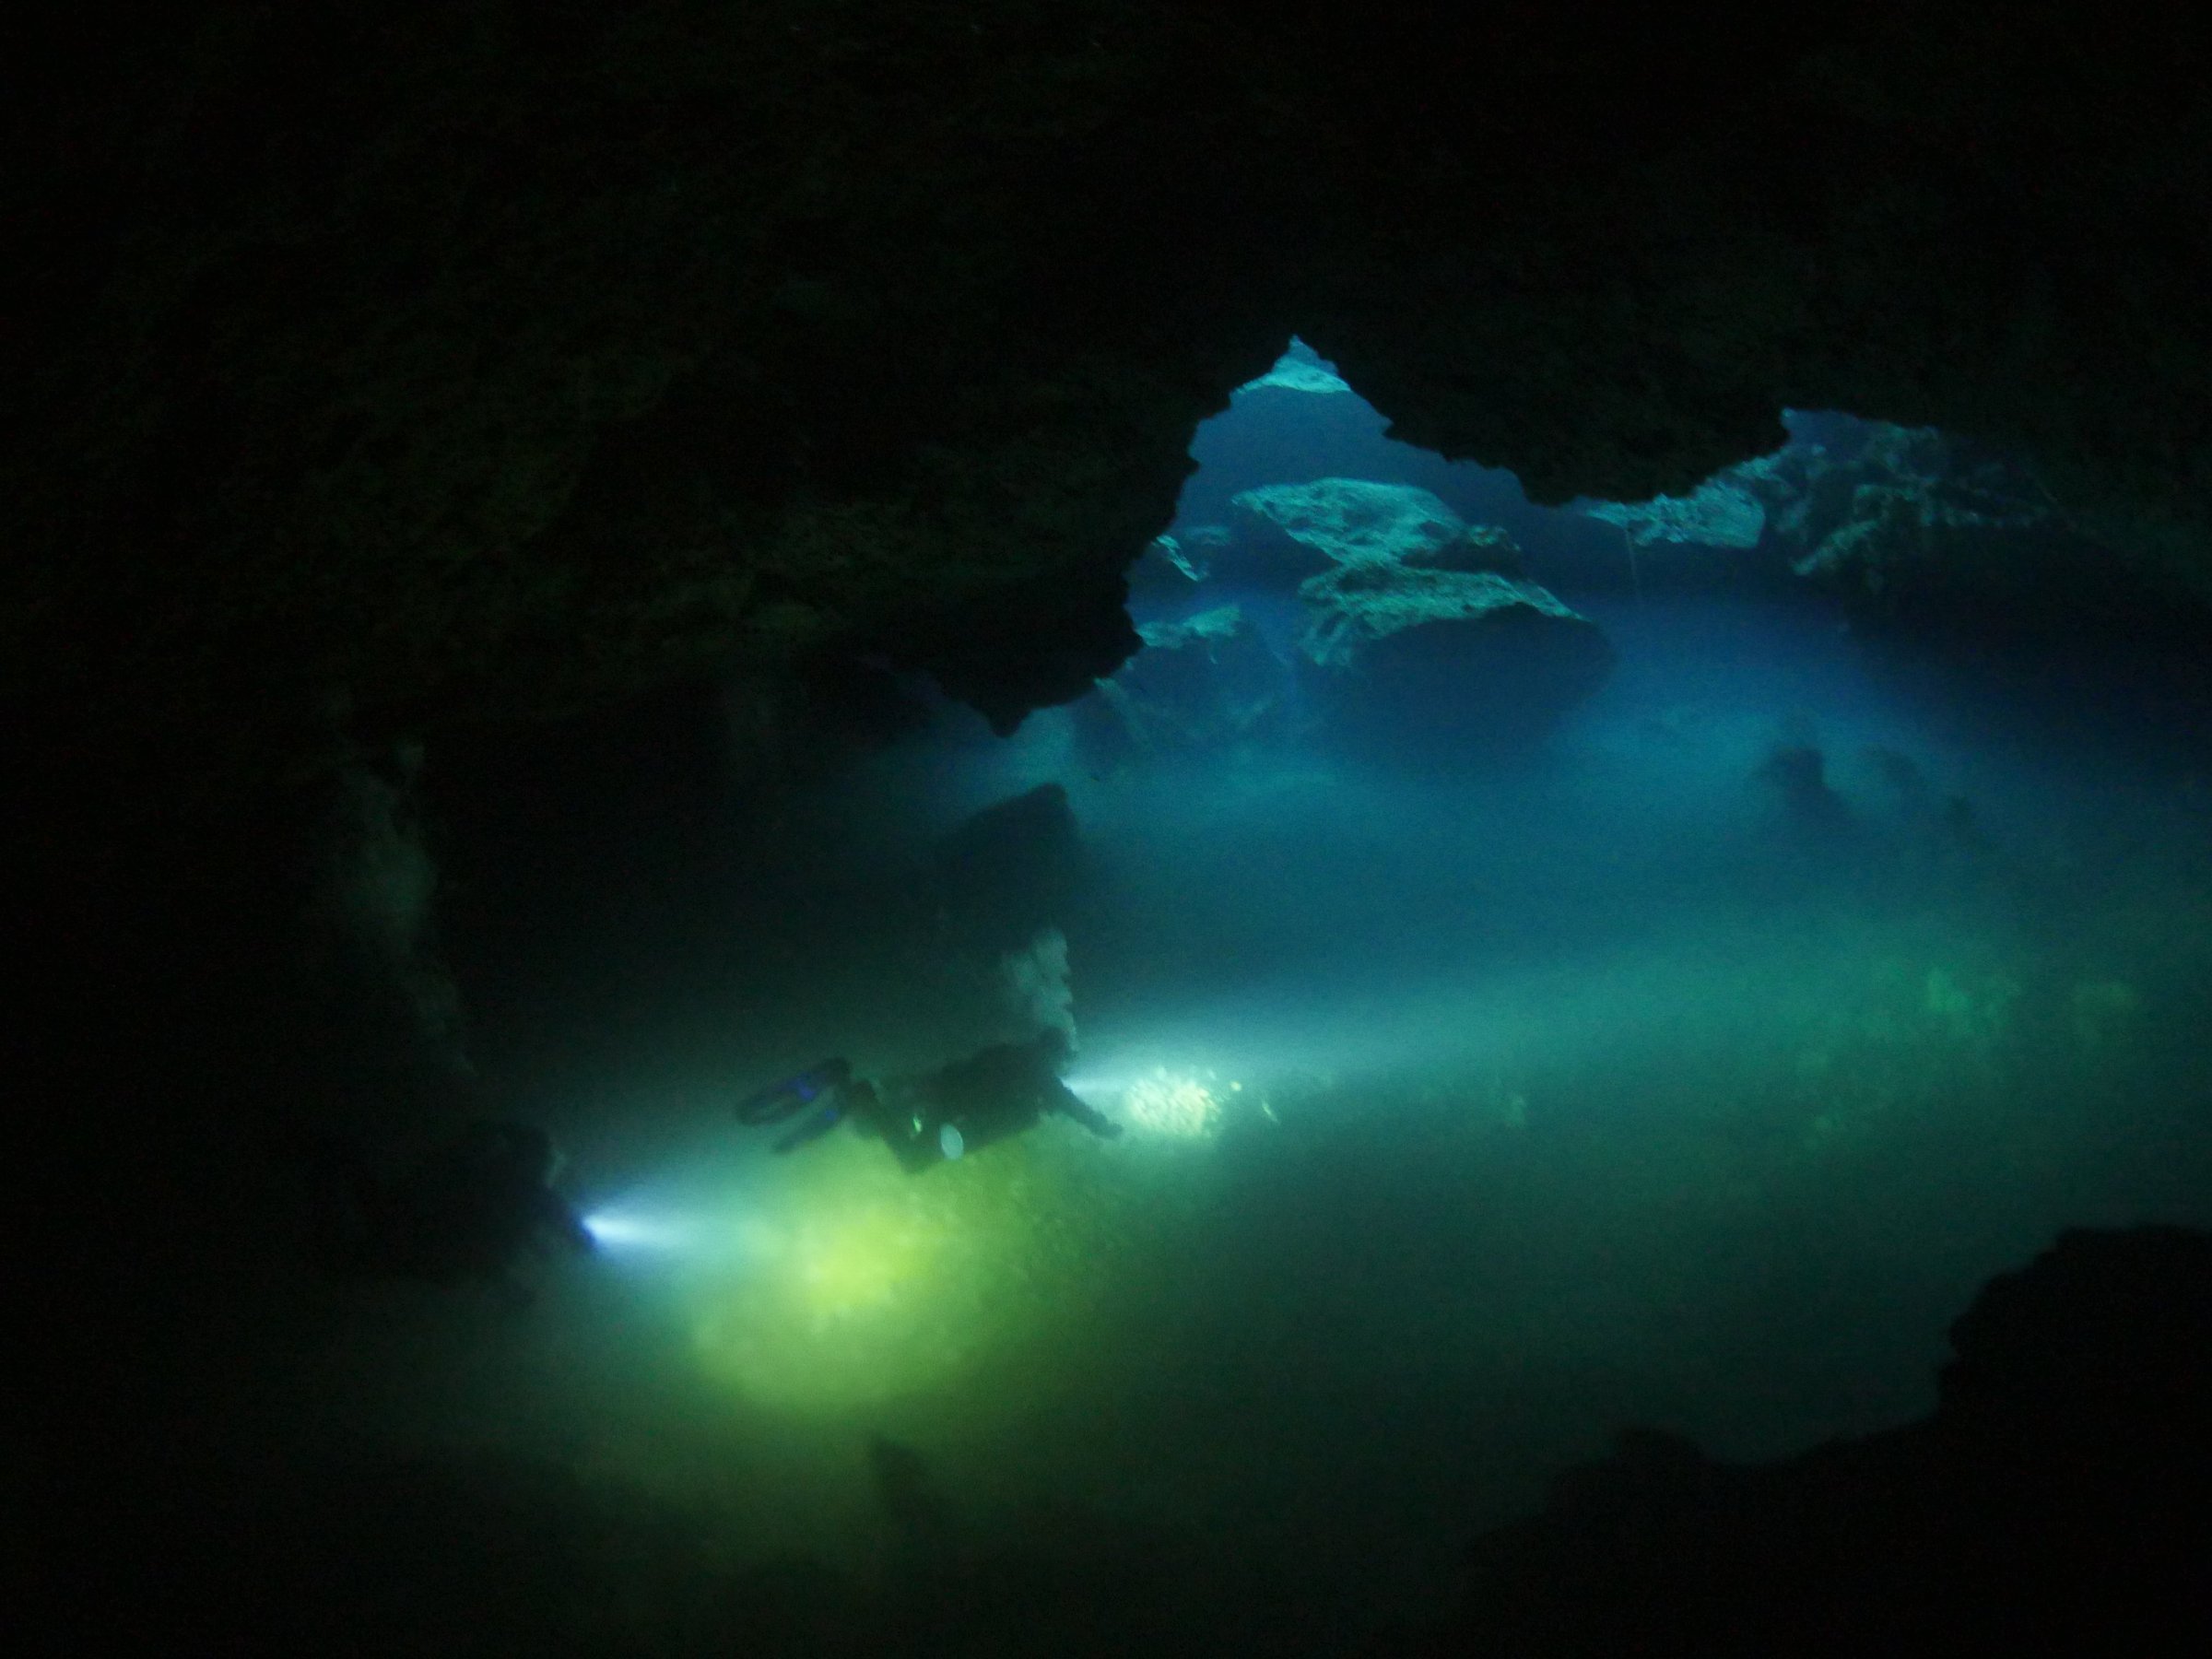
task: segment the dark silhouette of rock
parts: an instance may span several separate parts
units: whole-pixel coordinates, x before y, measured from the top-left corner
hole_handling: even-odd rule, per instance
[[[1300,585],[1300,596],[1310,613],[1301,640],[1312,704],[1325,730],[1366,753],[1436,761],[1524,747],[1543,738],[1563,714],[1597,688],[1611,670],[1614,652],[1598,629],[1538,585],[1486,571],[1416,566],[1378,559],[1344,564]]]
[[[1607,1461],[1561,1479],[1544,1515],[1487,1534],[1475,1547],[1462,1610],[1448,1627],[1398,1639],[1377,1651],[1406,1654],[1824,1654],[2202,1652],[2212,1638],[2212,1585],[2202,1567],[2212,1527],[2212,1417],[2203,1406],[2212,1378],[2212,1234],[2148,1226],[2124,1231],[2069,1230],[2027,1268],[1993,1279],[1951,1329],[1956,1357],[1942,1371],[1940,1406],[1929,1420],[1759,1466],[1720,1464],[1680,1438],[1645,1430],[1624,1435]]]
[[[1062,785],[1046,783],[978,811],[940,840],[931,854],[929,878],[941,923],[959,944],[993,951],[1025,947],[1039,931],[1061,921],[1079,898],[1085,867],[1078,825]]]
[[[1097,1512],[1055,1494],[1025,1504],[1009,1525],[987,1526],[953,1505],[928,1458],[913,1447],[879,1435],[870,1437],[867,1453],[872,1488],[890,1536],[889,1569],[883,1593],[870,1611],[887,1652],[956,1654],[977,1652],[1106,1655],[1138,1651],[1201,1652],[1212,1642],[1232,1647],[1237,1619],[1185,1600],[1198,1586],[1189,1565],[1194,1542],[1178,1535]]]
[[[1827,780],[1825,757],[1818,746],[1787,742],[1775,747],[1755,772],[1755,778],[1771,791],[1778,803],[1784,824],[1794,834],[1811,840],[1830,840],[1847,834],[1854,825],[1850,807]]]
[[[952,1509],[925,1459],[911,1446],[877,1434],[868,1439],[867,1458],[873,1492],[905,1566],[917,1571],[952,1559],[958,1547],[957,1526]]]

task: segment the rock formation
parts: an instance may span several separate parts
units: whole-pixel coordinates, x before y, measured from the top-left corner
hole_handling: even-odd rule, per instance
[[[1240,493],[1231,503],[1244,513],[1249,534],[1262,539],[1271,528],[1278,556],[1268,561],[1271,569],[1301,574],[1341,565],[1370,563],[1429,564],[1447,561],[1450,549],[1466,535],[1465,524],[1431,492],[1411,486],[1330,477],[1308,483],[1273,485]]]
[[[1940,427],[2019,449],[2075,524],[2181,582],[2205,586],[2202,156],[2204,78],[2155,27],[2101,27],[2092,73],[2063,21],[1975,3],[1932,24],[1899,6],[1778,17],[1750,30],[1713,14],[1599,30],[1518,4],[1464,21],[1300,2],[1255,30],[1181,3],[966,6],[651,3],[555,22],[384,1],[339,17],[193,0],[149,28],[111,26],[97,5],[29,52],[6,218],[28,298],[3,364],[13,406],[4,488],[18,525],[8,643],[39,758],[63,771],[88,746],[151,766],[192,751],[210,808],[359,738],[594,705],[735,663],[771,676],[848,653],[929,673],[1001,725],[1083,691],[1136,645],[1119,614],[1120,571],[1171,514],[1193,427],[1302,335],[1415,443],[1515,470],[1536,500],[1684,497],[1714,470],[1771,448],[1783,404]]]
[[[1182,622],[1147,624],[1139,629],[1144,647],[1116,676],[1100,682],[1093,695],[1075,706],[1078,735],[1090,764],[1100,769],[1181,753],[1219,751],[1288,735],[1288,665],[1282,662],[1237,606],[1213,608]]]
[[[1542,587],[1517,577],[1522,556],[1510,536],[1494,526],[1467,526],[1431,492],[1413,487],[1340,477],[1248,490],[1234,500],[1247,519],[1278,531],[1277,562],[1287,565],[1286,547],[1324,566],[1296,589],[1306,617],[1298,645],[1312,707],[1324,731],[1370,752],[1411,749],[1430,758],[1525,743],[1603,680],[1612,655],[1595,628]]]
[[[1316,714],[1335,737],[1360,753],[1406,755],[1430,762],[1531,744],[1603,682],[1614,653],[1598,629],[1538,585],[1488,571],[1432,569],[1382,559],[1344,565],[1302,582],[1299,594],[1311,613],[1300,641]]]
[[[1477,1546],[1460,1618],[1394,1650],[1407,1656],[1476,1653],[1750,1654],[2059,1651],[2115,1644],[2136,1652],[2193,1652],[2212,1636],[2212,1607],[2201,1578],[2201,1543],[2212,1527],[2212,1446],[2200,1398],[2212,1375],[2212,1237],[2169,1227],[2117,1232],[2069,1231],[2028,1268],[1991,1280],[1950,1332],[1956,1357],[1942,1373],[1940,1406],[1932,1419],[1767,1465],[1724,1465],[1681,1438],[1648,1430],[1623,1435],[1609,1461],[1562,1480],[1543,1516],[1491,1533]]]

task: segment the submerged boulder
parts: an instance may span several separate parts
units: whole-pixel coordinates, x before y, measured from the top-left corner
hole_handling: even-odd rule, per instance
[[[1133,614],[1177,610],[1188,605],[1209,577],[1220,551],[1232,546],[1234,537],[1224,526],[1207,524],[1154,536],[1127,572],[1129,608]]]
[[[1832,592],[1861,628],[2028,641],[2166,631],[2172,626],[2174,595],[2154,588],[2065,524],[2032,476],[2015,464],[1931,429],[1880,426],[1854,455],[1822,454],[1804,509],[1785,522],[1794,573]]]
[[[1303,704],[1324,735],[1357,742],[1362,752],[1408,751],[1420,757],[1510,747],[1535,739],[1604,679],[1613,654],[1597,629],[1544,588],[1522,577],[1522,552],[1506,531],[1492,525],[1470,526],[1431,492],[1406,485],[1330,477],[1244,491],[1232,499],[1249,548],[1272,548],[1275,579],[1304,570],[1294,594],[1303,616],[1294,663],[1309,690]]]
[[[1535,741],[1604,681],[1613,663],[1613,650],[1595,626],[1539,585],[1490,571],[1437,569],[1372,559],[1342,565],[1300,585],[1300,596],[1310,613],[1299,646],[1310,672],[1310,702],[1335,735],[1359,741],[1361,748],[1433,758],[1456,752],[1495,752]]]
[[[2152,653],[2169,661],[2201,660],[2212,618],[2202,600],[2096,540],[2061,511],[2031,468],[1985,445],[1928,428],[1833,421],[1835,443],[1794,445],[1778,458],[1732,471],[1771,501],[1774,547],[1794,576],[1829,591],[1862,631],[2033,653],[2039,664],[2084,653]]]
[[[1451,564],[1469,534],[1464,522],[1433,493],[1417,487],[1329,477],[1303,484],[1278,484],[1245,491],[1231,498],[1242,532],[1241,574],[1272,576],[1278,582],[1327,570],[1333,564],[1368,563]]]
[[[1301,341],[1293,337],[1290,347],[1268,373],[1236,389],[1234,396],[1239,400],[1272,393],[1324,396],[1350,395],[1352,387]]]
[[[1593,525],[1611,526],[1613,537],[1599,534],[1580,538],[1584,566],[1574,574],[1583,590],[1624,589],[1641,598],[1649,594],[1740,591],[1759,582],[1783,588],[1793,584],[1785,565],[1757,551],[1768,541],[1771,510],[1768,498],[1780,487],[1747,478],[1735,468],[1705,480],[1685,495],[1662,495],[1637,501],[1583,501],[1576,509]]]
[[[1299,594],[1309,609],[1309,620],[1300,640],[1301,653],[1317,667],[1349,669],[1371,659],[1379,643],[1426,625],[1486,621],[1518,608],[1535,617],[1575,625],[1594,634],[1594,626],[1538,584],[1489,571],[1423,569],[1376,563],[1342,567],[1301,583]]]
[[[1121,671],[1077,706],[1077,735],[1093,766],[1110,767],[1169,753],[1208,750],[1280,735],[1288,708],[1287,668],[1239,606],[1230,604],[1178,622],[1147,624],[1138,629],[1144,647]]]
[[[1766,526],[1766,510],[1751,492],[1723,474],[1701,484],[1688,497],[1662,495],[1639,502],[1601,502],[1585,508],[1589,516],[1618,526],[1639,549],[1666,543],[1740,549],[1757,546]]]

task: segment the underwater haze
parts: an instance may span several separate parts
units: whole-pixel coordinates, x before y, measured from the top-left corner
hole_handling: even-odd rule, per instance
[[[558,1139],[598,1254],[536,1269],[528,1295],[363,1290],[302,1369],[307,1433],[479,1471],[491,1512],[538,1517],[512,1598],[565,1640],[654,1652],[1053,1651],[1332,1652],[1447,1606],[1470,1538],[1541,1505],[1549,1482],[1635,1423],[1681,1431],[1718,1456],[1769,1457],[1924,1416],[1952,1321],[1980,1285],[2072,1225],[2212,1221],[2202,1007],[2212,782],[2194,692],[2121,637],[2056,652],[2027,625],[1977,636],[1912,559],[2045,547],[2062,532],[2017,468],[1923,432],[1793,414],[1791,445],[1677,501],[1537,507],[1506,476],[1409,449],[1312,352],[1300,347],[1198,433],[1182,507],[1132,574],[1146,648],[1113,681],[1003,738],[919,687],[908,735],[767,781],[735,765],[735,693],[699,697],[524,754],[430,744],[419,778],[439,924],[395,956],[436,955],[442,1039]],[[890,1080],[1052,1026],[1073,1033],[1069,1087],[1123,1130],[1106,1140],[1062,1116],[914,1174],[847,1124],[782,1156],[735,1104],[830,1055]],[[418,1617],[363,1571],[364,1618],[406,1641]]]

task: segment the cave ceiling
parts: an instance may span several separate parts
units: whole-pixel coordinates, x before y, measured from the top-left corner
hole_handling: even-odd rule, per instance
[[[1448,24],[1302,0],[1246,29],[1208,6],[1097,1],[443,5],[182,6],[153,33],[92,9],[40,60],[6,204],[32,302],[6,349],[18,579],[8,641],[19,688],[97,737],[167,753],[181,736],[285,752],[329,736],[585,708],[691,674],[853,658],[927,672],[1000,726],[1079,692],[1134,649],[1121,572],[1173,509],[1194,427],[1300,334],[1418,445],[1515,471],[1536,499],[1650,497],[1775,444],[1784,406],[1938,425],[2011,445],[2114,547],[2194,581],[2211,487],[2204,288],[2212,146],[2201,51],[2184,33],[2087,27],[2066,6],[1866,6],[1743,26],[1706,10],[1619,32],[1559,6],[1468,7]]]

